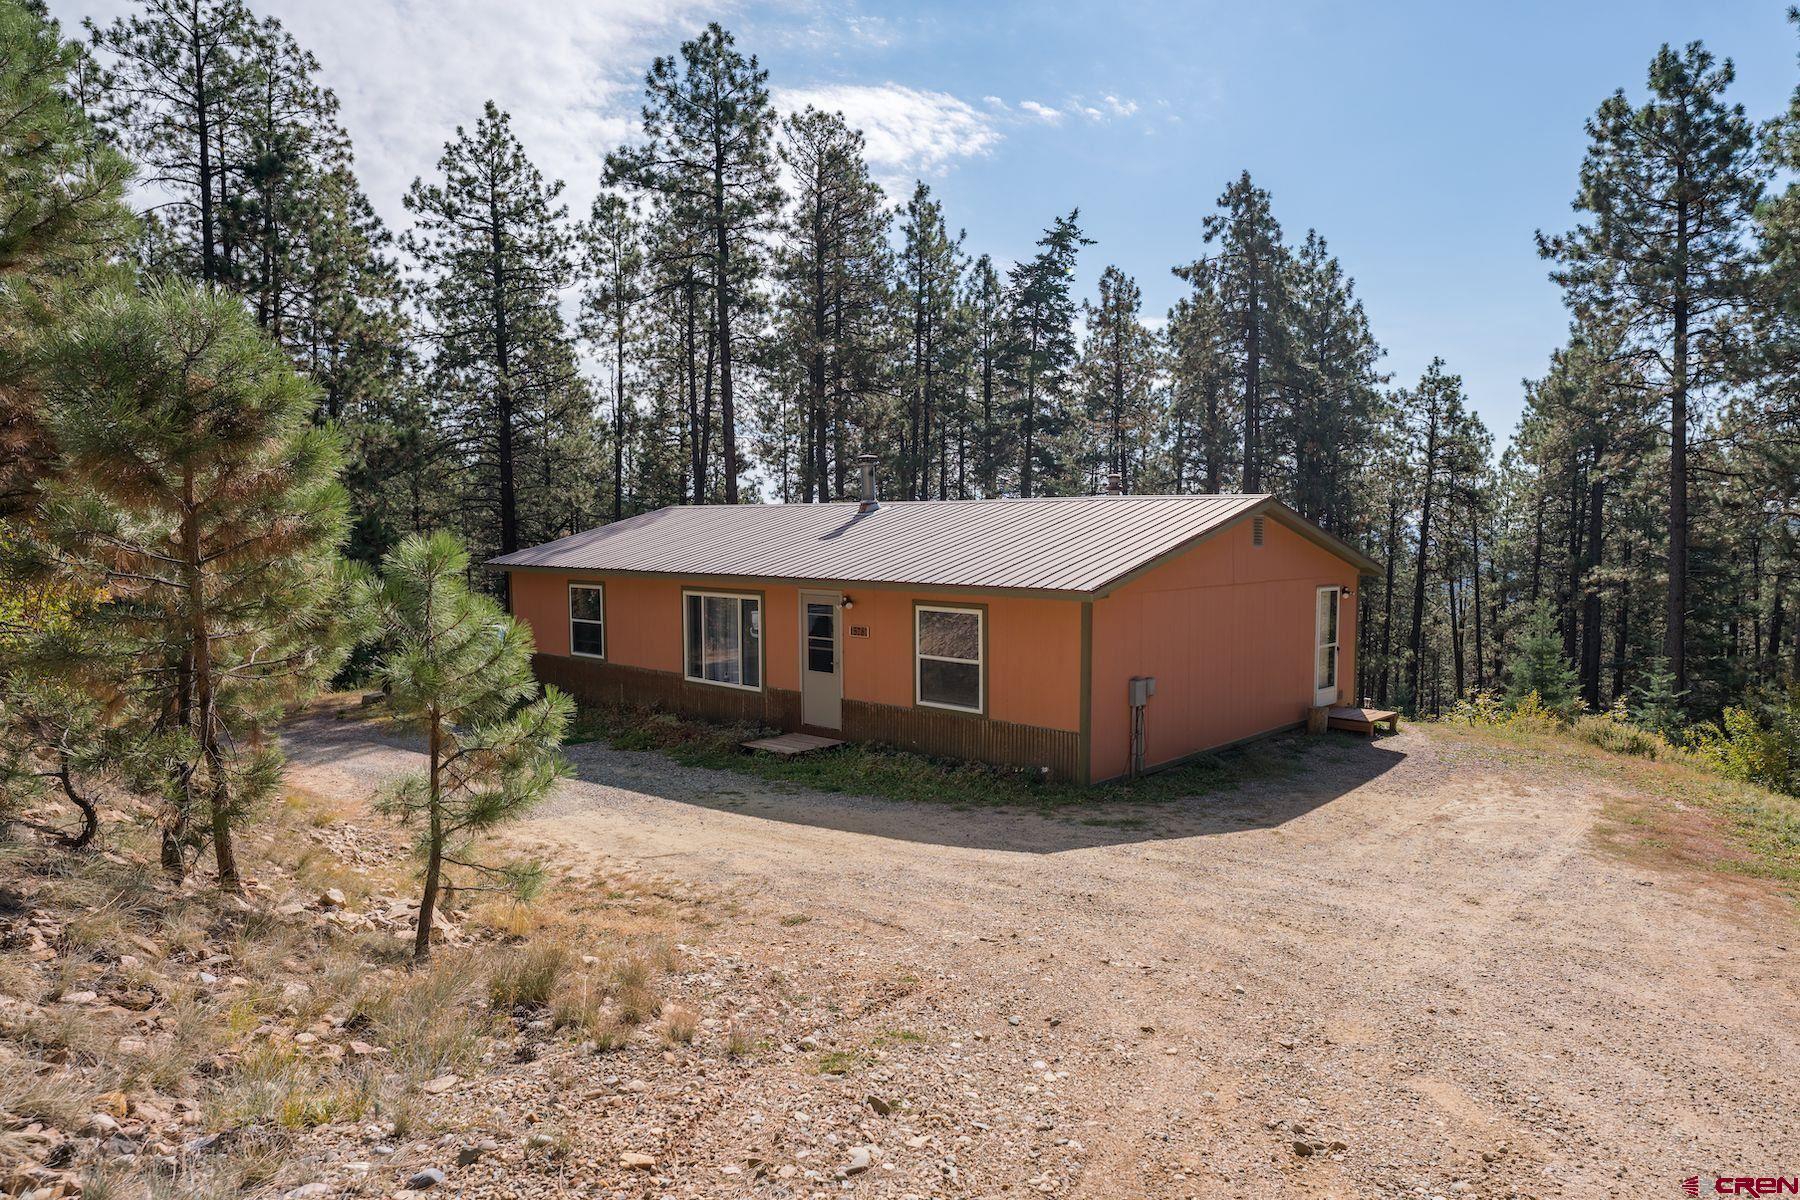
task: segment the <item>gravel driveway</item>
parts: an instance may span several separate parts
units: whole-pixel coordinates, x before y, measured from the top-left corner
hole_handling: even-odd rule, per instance
[[[903,1026],[932,1030],[937,1058],[887,1086],[911,1087],[945,1112],[961,1157],[933,1186],[903,1162],[862,1179],[895,1195],[979,1195],[1032,1189],[1076,1196],[1677,1195],[1686,1176],[1800,1174],[1800,974],[1791,904],[1736,880],[1619,857],[1594,836],[1610,791],[1427,732],[1411,730],[1370,744],[1336,734],[1304,746],[1301,771],[1218,795],[1139,810],[1098,806],[1064,815],[913,805],[787,790],[742,775],[683,768],[656,754],[571,747],[579,776],[524,825],[526,838],[616,870],[660,874],[737,900],[709,949],[783,973],[795,989],[826,995],[850,1033]],[[358,724],[309,721],[288,735],[294,773],[313,789],[359,789],[417,757]],[[728,1157],[742,1124],[727,1110],[690,1131],[695,1158]],[[779,1103],[750,1086],[731,1106]]]

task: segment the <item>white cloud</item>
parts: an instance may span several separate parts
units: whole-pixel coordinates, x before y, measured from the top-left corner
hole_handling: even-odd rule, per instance
[[[1061,121],[1063,114],[1060,110],[1043,104],[1034,100],[1027,99],[1020,102],[1019,107],[1039,119],[1049,123],[1055,124]]]
[[[1139,107],[1135,101],[1129,100],[1121,100],[1117,97],[1109,94],[1103,97],[1103,102],[1114,116],[1128,117],[1136,113]]]
[[[720,5],[699,0],[607,0],[599,4],[572,4],[553,0],[255,0],[256,12],[277,17],[320,60],[323,77],[342,102],[341,119],[352,137],[358,174],[376,207],[391,224],[404,224],[401,197],[414,176],[432,177],[442,147],[459,124],[472,127],[489,97],[512,114],[514,130],[546,177],[566,180],[571,211],[582,215],[594,191],[603,156],[636,131],[642,78],[654,56],[674,52]],[[56,14],[70,30],[87,14],[102,23],[137,6],[124,0],[51,0]]]
[[[850,125],[865,135],[867,156],[876,177],[893,196],[900,199],[914,176],[939,175],[959,159],[987,155],[1003,137],[988,117],[964,101],[945,92],[921,90],[891,82],[873,85],[836,84],[794,89],[775,88],[775,104],[786,113],[810,105],[824,111],[841,112]]]

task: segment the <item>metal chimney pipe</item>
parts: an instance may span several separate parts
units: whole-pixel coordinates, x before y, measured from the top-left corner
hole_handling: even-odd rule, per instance
[[[1121,473],[1116,471],[1108,473],[1107,480],[1107,495],[1118,495],[1123,494],[1122,479]]]
[[[876,465],[879,461],[876,455],[866,453],[858,457],[860,472],[860,487],[859,512],[869,512],[878,507],[876,476]]]

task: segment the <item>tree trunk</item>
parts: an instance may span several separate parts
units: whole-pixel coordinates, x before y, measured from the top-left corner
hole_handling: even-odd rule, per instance
[[[428,802],[429,826],[426,868],[414,939],[413,958],[415,964],[426,962],[430,956],[430,938],[441,879],[443,843],[444,839],[440,798],[442,741],[440,716],[434,711],[430,718],[428,741]]]
[[[1409,685],[1406,701],[1416,713],[1418,706],[1422,664],[1421,659],[1424,609],[1426,592],[1426,578],[1429,572],[1429,542],[1436,460],[1438,414],[1435,407],[1429,412],[1420,521],[1417,562],[1415,573],[1413,605],[1408,643],[1409,657]]]
[[[489,201],[490,263],[490,312],[495,352],[497,420],[497,457],[500,516],[500,553],[507,554],[518,548],[518,529],[514,455],[514,401],[510,371],[510,330],[505,290],[504,240],[499,211],[499,195],[490,189]],[[510,611],[510,573],[502,573],[501,583],[505,607]]]
[[[1670,431],[1668,538],[1668,580],[1664,652],[1674,676],[1674,687],[1677,692],[1686,692],[1685,629],[1687,582],[1688,519],[1687,492],[1687,407],[1689,339],[1689,312],[1688,279],[1679,279],[1673,305],[1673,330]],[[1682,170],[1677,208],[1677,263],[1683,271],[1688,269],[1689,216],[1685,174]]]
[[[722,147],[715,137],[713,176],[714,256],[714,278],[716,309],[716,336],[719,370],[719,387],[725,494],[726,503],[735,504],[739,501],[738,464],[734,404],[731,311],[729,292],[729,241],[724,206],[724,155]]]
[[[218,737],[216,702],[202,558],[192,471],[185,471],[183,484],[182,565],[188,608],[188,640],[192,657],[195,698],[192,727],[208,770],[210,819],[219,884],[222,890],[236,892],[241,890],[232,839],[229,783],[223,750]]]
[[[1583,572],[1581,654],[1580,676],[1582,701],[1592,712],[1600,709],[1600,682],[1602,651],[1602,609],[1600,589],[1595,576],[1601,566],[1605,485],[1604,477],[1597,468],[1590,484],[1587,506],[1586,568]]]

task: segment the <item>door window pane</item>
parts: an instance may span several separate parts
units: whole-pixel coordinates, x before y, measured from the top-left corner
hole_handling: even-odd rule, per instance
[[[745,597],[740,602],[740,626],[742,633],[738,673],[739,679],[745,686],[755,687],[760,686],[760,601]]]

